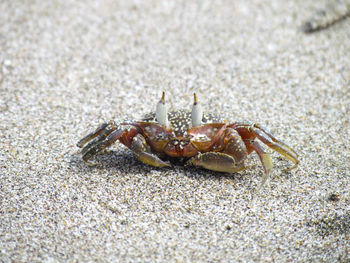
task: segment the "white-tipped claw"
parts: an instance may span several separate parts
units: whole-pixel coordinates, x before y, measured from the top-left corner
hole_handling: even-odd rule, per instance
[[[196,93],[194,93],[194,101],[192,109],[191,120],[192,118],[192,127],[196,127],[201,125],[203,114],[202,108],[198,101],[197,100]]]
[[[167,110],[165,104],[165,92],[163,91],[161,100],[158,103],[156,109],[156,119],[159,124],[163,126],[168,127],[168,121]]]

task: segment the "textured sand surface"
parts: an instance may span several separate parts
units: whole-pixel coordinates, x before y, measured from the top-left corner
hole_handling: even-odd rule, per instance
[[[323,1],[231,1],[227,0],[213,1],[0,1],[0,262],[73,262],[77,261],[122,262],[293,262],[350,262],[350,256],[350,34],[350,20],[345,20],[326,30],[311,34],[302,34],[300,26]],[[291,164],[270,150],[275,167],[272,178],[252,204],[251,193],[260,183],[263,171],[256,154],[249,155],[247,171],[230,175],[195,169],[184,170],[180,165],[169,169],[157,169],[141,164],[128,149],[117,143],[110,150],[96,158],[102,165],[98,167],[88,167],[79,158],[76,142],[99,124],[110,119],[137,118],[154,109],[162,90],[166,91],[168,105],[175,108],[191,108],[192,94],[196,91],[205,109],[220,113],[233,121],[248,120],[260,123],[298,152],[301,162],[299,168],[288,173],[281,170]]]

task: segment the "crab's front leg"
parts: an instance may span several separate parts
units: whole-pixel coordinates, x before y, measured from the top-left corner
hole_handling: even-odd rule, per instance
[[[188,164],[202,167],[206,169],[215,171],[232,173],[245,170],[244,161],[248,155],[246,147],[242,139],[236,130],[229,128],[227,128],[222,138],[218,138],[217,142],[214,143],[212,151],[204,153],[200,153],[190,159],[187,163]],[[220,149],[220,153],[213,148],[216,147],[216,149]]]
[[[141,134],[137,134],[132,140],[131,144],[129,148],[133,151],[138,159],[142,162],[149,165],[157,167],[169,167],[171,166],[169,162],[165,162],[152,152],[150,147],[147,143],[145,139]]]

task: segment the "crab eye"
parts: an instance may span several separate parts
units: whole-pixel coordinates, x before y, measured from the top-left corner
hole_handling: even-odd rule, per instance
[[[194,101],[192,109],[191,120],[192,118],[192,127],[196,127],[201,125],[203,114],[202,108],[198,101],[197,100],[196,93],[194,93]]]
[[[159,124],[163,126],[168,127],[168,121],[167,110],[165,104],[165,92],[163,91],[161,99],[158,103],[156,109],[156,119]]]

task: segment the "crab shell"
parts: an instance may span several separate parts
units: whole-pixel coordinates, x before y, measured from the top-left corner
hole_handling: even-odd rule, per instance
[[[162,126],[156,123],[155,113],[151,113],[145,116],[142,121],[132,124],[139,129],[146,139],[153,151],[161,155],[164,154],[171,157],[193,157],[199,152],[207,152],[214,149],[219,150],[217,143],[219,139],[224,133],[225,122],[220,118],[214,115],[210,114],[203,115],[202,121],[202,125],[198,127],[192,127],[191,111],[179,110],[168,112],[169,127]]]

